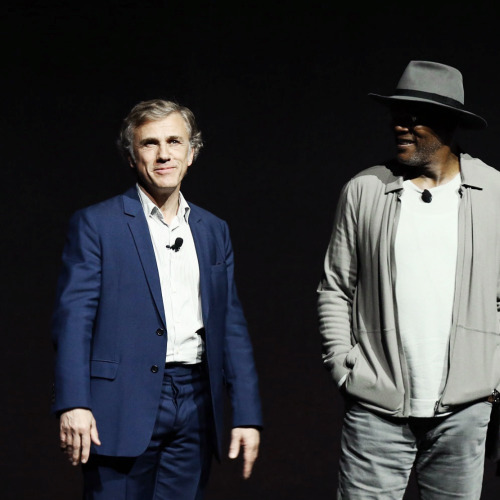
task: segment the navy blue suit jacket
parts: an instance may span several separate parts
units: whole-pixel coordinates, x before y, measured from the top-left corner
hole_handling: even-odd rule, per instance
[[[53,411],[58,412],[77,407],[88,408],[94,413],[102,446],[91,448],[94,453],[115,456],[139,456],[148,444],[154,427],[160,396],[168,335],[157,335],[157,329],[167,330],[156,260],[146,219],[135,186],[123,194],[76,212],[70,220],[67,240],[63,253],[63,267],[59,278],[52,332],[56,353]],[[223,421],[224,385],[228,389],[233,411],[232,426],[262,426],[257,380],[251,343],[241,305],[235,287],[233,254],[227,223],[191,203],[189,223],[193,235],[199,263],[202,311],[206,337],[206,351],[214,418],[214,441],[219,458]]]

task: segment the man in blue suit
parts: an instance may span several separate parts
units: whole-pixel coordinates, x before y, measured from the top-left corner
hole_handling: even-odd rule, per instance
[[[52,330],[56,353],[53,411],[60,416],[60,445],[73,465],[83,464],[85,499],[162,499],[187,500],[202,499],[213,454],[220,460],[223,416],[223,387],[228,389],[233,411],[229,457],[236,458],[243,451],[243,476],[248,479],[258,452],[262,422],[257,380],[251,344],[233,276],[234,261],[227,223],[184,199],[180,191],[181,182],[203,144],[192,111],[171,101],[154,100],[137,103],[124,121],[118,144],[137,175],[137,184],[123,194],[79,211],[71,218],[59,282]]]

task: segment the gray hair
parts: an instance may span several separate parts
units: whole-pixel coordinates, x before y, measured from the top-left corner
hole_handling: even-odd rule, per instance
[[[123,121],[117,144],[125,159],[132,158],[135,162],[133,147],[134,131],[140,126],[149,121],[154,121],[163,119],[173,113],[179,113],[183,118],[185,122],[189,136],[189,144],[190,148],[194,153],[194,160],[198,156],[199,152],[203,145],[201,132],[198,128],[194,115],[190,109],[175,102],[159,99],[152,99],[154,100],[142,101],[135,105]]]

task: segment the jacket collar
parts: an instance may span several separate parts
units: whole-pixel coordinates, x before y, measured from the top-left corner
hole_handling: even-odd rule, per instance
[[[135,217],[143,211],[142,206],[140,202],[136,187],[132,186],[123,194],[123,198],[124,212],[128,215]]]
[[[481,162],[477,159],[472,157],[465,153],[460,154],[460,162],[462,185],[463,186],[469,187],[481,190],[485,187],[485,183],[483,178],[479,177],[478,172],[480,169],[474,168]]]
[[[391,162],[391,163],[388,167],[387,172],[387,176],[385,180],[386,187],[385,194],[403,189],[404,176],[399,172],[400,168],[398,166],[395,162]]]
[[[148,283],[162,321],[166,324],[160,284],[152,242],[143,208],[135,185],[123,193],[123,201],[124,213],[132,217],[128,222]],[[195,205],[190,203],[190,209],[189,224],[192,232],[200,267],[200,282],[203,305],[202,309],[204,321],[207,325],[210,300],[210,259],[209,255],[210,243],[210,233],[202,222],[203,211]]]

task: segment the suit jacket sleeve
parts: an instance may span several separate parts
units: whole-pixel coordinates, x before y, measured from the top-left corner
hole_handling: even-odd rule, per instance
[[[90,389],[90,356],[93,328],[99,302],[101,274],[100,242],[95,229],[84,211],[79,211],[71,218],[62,260],[62,268],[59,278],[56,297],[56,305],[52,323],[52,337],[56,352],[53,412],[59,412],[76,407],[91,408]]]
[[[224,222],[223,229],[223,234],[225,258],[227,269],[228,291],[226,322],[226,329],[224,349],[224,373],[233,411],[232,427],[247,426],[262,427],[262,418],[257,375],[254,362],[253,351],[241,304],[238,297],[234,277],[234,256],[228,226]]]

